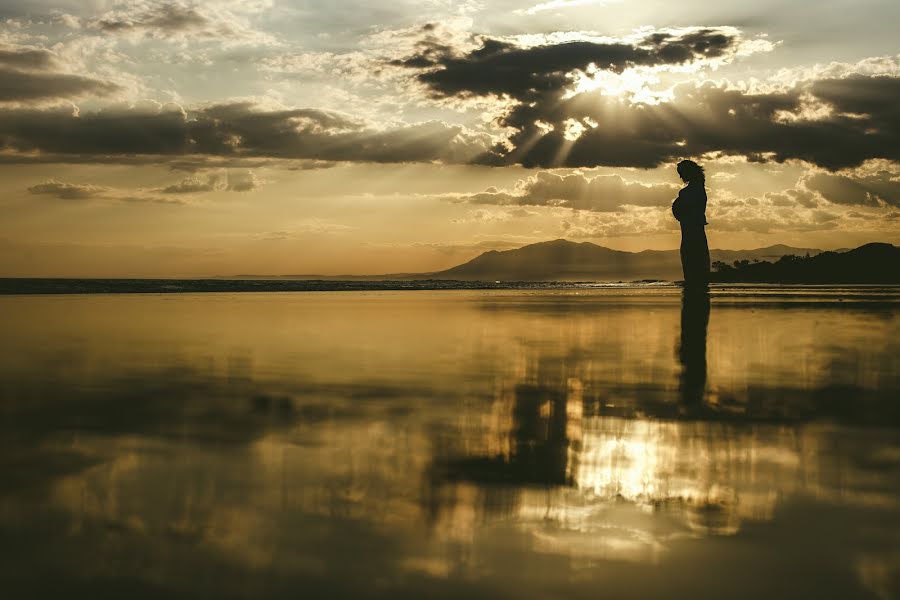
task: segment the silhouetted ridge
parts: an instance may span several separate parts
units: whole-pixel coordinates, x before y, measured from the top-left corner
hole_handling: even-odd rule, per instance
[[[622,273],[632,271],[631,266],[638,259],[636,254],[616,251],[589,243],[577,243],[560,239],[552,241],[536,243],[513,250],[487,252],[466,263],[433,275],[439,278],[521,280],[556,280],[595,279],[599,277],[617,277]]]
[[[523,281],[628,281],[641,279],[680,280],[682,276],[680,257],[678,250],[630,252],[614,250],[588,242],[579,243],[559,239],[537,243],[511,250],[486,252],[464,264],[427,276],[436,279]],[[786,253],[818,254],[822,250],[797,248],[779,245],[755,250],[711,250],[713,260],[727,261],[777,258]]]
[[[815,256],[786,255],[774,262],[763,262],[737,261],[730,265],[723,262],[714,262],[712,281],[724,282],[818,283],[900,284],[900,248],[886,243],[870,243],[846,252],[824,252]]]

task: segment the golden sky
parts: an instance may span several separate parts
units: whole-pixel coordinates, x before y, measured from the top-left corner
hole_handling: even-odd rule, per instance
[[[342,274],[424,272],[447,268],[487,251],[563,237],[628,250],[677,248],[678,233],[668,208],[679,187],[673,164],[689,156],[707,168],[709,237],[712,248],[753,248],[774,244],[833,249],[875,241],[900,242],[900,120],[900,57],[894,29],[900,6],[887,0],[717,2],[474,0],[465,1],[295,0],[128,1],[8,0],[0,12],[0,276],[192,276],[246,274]]]

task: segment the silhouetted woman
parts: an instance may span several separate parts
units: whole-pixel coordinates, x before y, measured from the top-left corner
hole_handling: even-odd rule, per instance
[[[682,235],[680,250],[685,284],[685,288],[704,288],[708,285],[710,264],[709,252],[705,229],[707,223],[705,213],[707,200],[704,171],[698,164],[690,160],[683,160],[677,164],[677,171],[682,180],[687,184],[679,193],[672,206],[673,215],[680,223]]]

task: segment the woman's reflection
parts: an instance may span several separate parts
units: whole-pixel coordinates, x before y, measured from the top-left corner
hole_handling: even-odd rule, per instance
[[[707,377],[706,348],[707,333],[710,311],[710,298],[707,289],[683,289],[681,317],[681,333],[678,351],[678,358],[682,368],[679,380],[679,395],[682,408],[688,412],[692,412],[702,407]]]

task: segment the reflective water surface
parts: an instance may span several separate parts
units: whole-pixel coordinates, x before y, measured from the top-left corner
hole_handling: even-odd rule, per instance
[[[900,298],[894,289],[769,289],[721,289],[682,298],[678,289],[49,296],[0,297],[0,553],[0,585],[7,598],[312,598],[326,597],[455,598],[892,598],[900,593]]]

